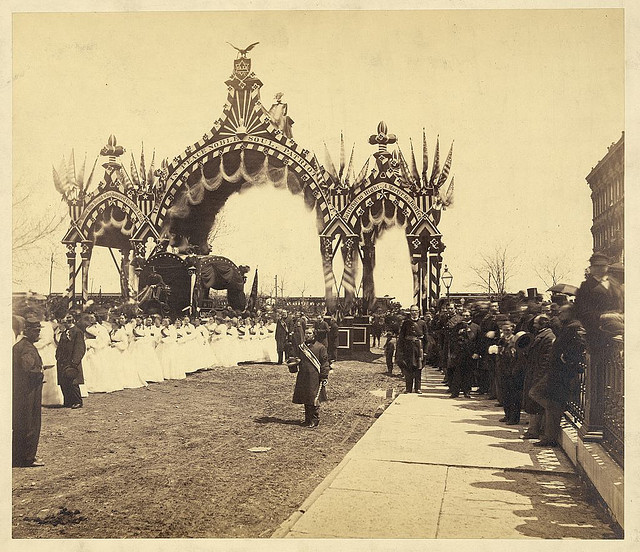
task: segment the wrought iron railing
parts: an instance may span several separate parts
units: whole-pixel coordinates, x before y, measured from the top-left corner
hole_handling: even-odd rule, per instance
[[[567,406],[566,413],[570,421],[577,427],[590,434],[595,421],[595,428],[599,430],[602,437],[601,443],[615,461],[623,467],[624,455],[624,342],[622,336],[617,336],[608,339],[600,358],[601,365],[597,368],[603,376],[592,376],[592,382],[589,388],[586,381],[588,373],[592,368],[588,357],[586,372],[580,375]],[[587,409],[589,412],[590,421],[585,421]],[[591,396],[597,392],[600,396]]]
[[[619,336],[613,338],[608,341],[605,353],[605,374],[603,439],[602,444],[612,456],[620,465],[624,465],[624,343],[623,338]]]
[[[571,397],[568,402],[566,411],[575,426],[579,426],[583,423],[585,414],[586,393],[585,374],[581,373],[572,391]]]

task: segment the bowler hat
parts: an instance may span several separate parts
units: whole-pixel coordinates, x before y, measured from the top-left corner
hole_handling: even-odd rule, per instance
[[[38,319],[35,315],[28,315],[25,319],[25,329],[40,329],[41,327],[40,321]]]
[[[594,252],[590,259],[589,258],[590,265],[595,266],[604,266],[609,265],[610,261],[609,257],[605,254],[601,252]]]

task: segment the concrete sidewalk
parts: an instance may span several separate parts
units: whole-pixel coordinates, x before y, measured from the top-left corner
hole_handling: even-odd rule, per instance
[[[290,518],[273,534],[274,538],[565,538],[592,539],[615,538],[613,531],[590,500],[571,463],[559,448],[542,449],[520,438],[525,426],[507,426],[497,421],[504,415],[493,399],[450,399],[444,386],[440,384],[441,374],[428,367],[424,371],[424,394],[399,395],[342,461]]]

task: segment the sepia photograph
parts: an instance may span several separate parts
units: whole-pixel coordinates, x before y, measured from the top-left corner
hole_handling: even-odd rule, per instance
[[[11,261],[5,286],[12,322],[11,428],[10,472],[6,480],[7,540],[18,550],[43,541],[72,550],[138,545],[176,547],[163,539],[227,539],[220,549],[319,549],[327,546],[396,549],[455,539],[581,540],[590,545],[639,537],[625,523],[625,335],[625,221],[625,107],[629,12],[621,2],[529,6],[435,2],[400,9],[302,5],[283,10],[154,5],[124,8],[15,9],[7,15],[10,131]]]

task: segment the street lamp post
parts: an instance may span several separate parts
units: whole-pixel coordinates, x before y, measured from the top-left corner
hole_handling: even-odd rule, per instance
[[[446,289],[447,293],[447,298],[449,298],[450,290],[451,285],[453,280],[453,276],[448,269],[447,265],[444,266],[444,271],[441,277],[441,279]]]

